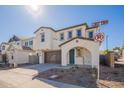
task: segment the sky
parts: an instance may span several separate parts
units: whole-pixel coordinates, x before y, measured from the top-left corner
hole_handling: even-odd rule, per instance
[[[51,27],[55,29],[60,29],[66,27],[83,23],[85,23],[85,22],[89,25],[90,25],[94,22],[104,20],[108,20],[109,22],[108,24],[101,26],[100,31],[104,33],[106,35],[108,35],[108,48],[111,49],[117,46],[122,46],[122,45],[124,42],[124,6],[88,6],[84,5],[80,6],[70,6],[72,5],[66,6],[40,6],[37,10],[33,9],[29,6],[11,6],[13,5],[7,6],[2,6],[1,4],[0,9],[0,43],[3,42],[7,42],[14,34],[18,36],[32,36],[37,29],[42,26],[46,26]],[[106,40],[104,40],[100,46],[101,51],[102,50],[106,49]]]

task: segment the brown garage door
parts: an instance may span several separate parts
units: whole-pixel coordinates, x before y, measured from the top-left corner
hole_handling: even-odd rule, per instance
[[[53,63],[57,64],[61,64],[61,51],[48,51],[50,52],[45,52],[45,63],[51,63],[49,64]]]

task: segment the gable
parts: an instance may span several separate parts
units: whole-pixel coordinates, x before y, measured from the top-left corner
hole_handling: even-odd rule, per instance
[[[10,38],[9,42],[8,40],[9,43],[15,41],[19,41],[20,40],[19,37],[18,38],[15,34],[12,38]]]

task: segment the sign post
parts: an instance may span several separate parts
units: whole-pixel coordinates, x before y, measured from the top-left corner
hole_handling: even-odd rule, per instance
[[[95,22],[91,25],[94,27],[99,27],[98,31],[99,29],[99,33],[96,34],[94,38],[94,39],[96,42],[100,42],[101,43],[104,39],[104,33],[100,32],[100,26],[103,25],[108,24],[108,20],[104,20],[96,22]],[[97,83],[99,83],[99,74],[100,70],[99,72],[100,68],[98,64],[97,71],[98,69],[97,74]]]

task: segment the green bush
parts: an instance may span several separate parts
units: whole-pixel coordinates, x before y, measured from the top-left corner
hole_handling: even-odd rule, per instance
[[[109,50],[104,50],[103,53],[105,55],[109,53]]]

